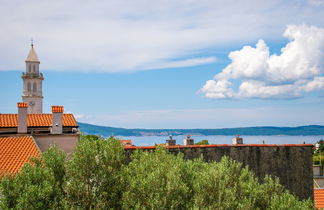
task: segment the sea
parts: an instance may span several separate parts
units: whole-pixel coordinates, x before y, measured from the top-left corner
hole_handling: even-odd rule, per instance
[[[309,144],[313,144],[322,139],[324,140],[324,135],[304,136],[297,136],[279,135],[263,136],[241,135],[245,144],[264,144],[262,143],[269,144],[302,144],[304,143]],[[117,136],[117,138],[126,140],[132,140],[133,145],[138,146],[153,146],[157,144],[165,143],[165,139],[169,139],[169,136],[126,136],[128,137],[122,136]],[[232,139],[236,136],[222,135],[211,135],[207,136],[201,135],[192,135],[191,138],[196,142],[203,140],[208,140],[210,144],[232,144]],[[176,141],[176,143],[182,145],[183,141],[186,137],[185,135],[173,136]]]

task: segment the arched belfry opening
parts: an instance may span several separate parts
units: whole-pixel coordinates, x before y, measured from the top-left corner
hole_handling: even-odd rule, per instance
[[[28,82],[27,87],[28,92],[32,91],[31,90],[31,84],[32,83]]]
[[[33,84],[33,92],[36,93],[37,91],[37,85],[35,81]]]

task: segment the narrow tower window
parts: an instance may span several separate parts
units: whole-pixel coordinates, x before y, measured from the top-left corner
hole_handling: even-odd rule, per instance
[[[36,82],[34,82],[33,85],[33,92],[36,92],[37,90]]]
[[[28,65],[28,72],[31,72],[31,65]]]
[[[36,73],[35,66],[33,64],[33,72]]]
[[[30,93],[31,89],[31,83],[29,81],[27,85],[27,89]]]

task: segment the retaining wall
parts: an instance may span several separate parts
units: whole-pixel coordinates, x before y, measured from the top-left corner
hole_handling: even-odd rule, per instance
[[[279,177],[281,184],[286,187],[290,191],[302,199],[310,198],[313,199],[313,182],[312,159],[312,149],[313,145],[309,144],[270,145],[261,144],[227,145],[224,144],[220,145],[203,145],[181,146],[172,146],[166,147],[170,152],[176,154],[180,152],[184,154],[184,158],[189,159],[199,158],[202,155],[205,161],[218,161],[225,155],[248,166],[256,175],[258,177],[262,179],[267,174]],[[147,146],[137,147],[133,146],[131,147],[125,147],[127,156],[129,159],[131,154],[135,149],[152,150],[156,148],[152,146]]]

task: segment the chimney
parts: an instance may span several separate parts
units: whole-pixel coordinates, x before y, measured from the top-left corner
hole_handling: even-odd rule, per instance
[[[63,129],[62,122],[62,116],[64,111],[64,107],[62,106],[52,106],[52,128],[51,133],[54,134],[62,134]]]
[[[187,135],[186,139],[183,140],[184,145],[194,145],[194,140],[193,138],[192,140],[190,135]]]
[[[176,140],[172,138],[172,134],[171,136],[170,134],[169,139],[166,140],[166,146],[175,146],[176,144]]]
[[[236,135],[236,137],[232,139],[232,144],[243,144],[243,138],[240,137],[240,135]]]
[[[27,112],[28,104],[24,102],[19,102],[17,103],[18,109],[18,129],[17,133],[27,133]]]

